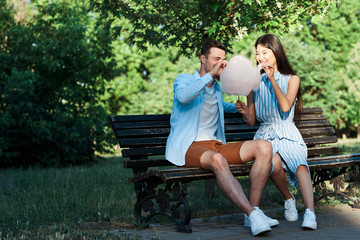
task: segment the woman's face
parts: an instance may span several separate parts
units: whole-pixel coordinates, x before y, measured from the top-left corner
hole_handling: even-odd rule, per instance
[[[256,59],[258,63],[268,63],[272,65],[275,69],[277,69],[277,65],[276,58],[272,50],[268,48],[267,48],[261,44],[258,44],[256,48]]]

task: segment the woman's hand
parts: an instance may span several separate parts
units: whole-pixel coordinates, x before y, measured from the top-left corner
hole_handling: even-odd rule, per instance
[[[273,78],[274,78],[275,71],[274,66],[270,65],[272,64],[267,63],[263,63],[261,67],[262,67],[262,70],[263,68],[267,76],[270,80]]]

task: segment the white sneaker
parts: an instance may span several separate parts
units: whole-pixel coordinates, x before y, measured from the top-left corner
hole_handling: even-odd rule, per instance
[[[267,222],[264,218],[262,212],[256,209],[254,211],[253,210],[249,216],[249,220],[250,222],[252,235],[255,236],[271,231],[271,228]]]
[[[261,214],[267,223],[268,223],[270,227],[274,227],[278,225],[279,225],[279,224],[278,220],[274,219],[271,218],[265,215],[263,211],[259,208],[257,207],[253,207],[257,210],[259,210]],[[244,215],[244,226],[246,227],[250,227],[251,224],[250,223],[249,217],[245,214]]]
[[[284,207],[285,209],[284,216],[286,220],[291,222],[293,221],[297,221],[298,219],[298,212],[296,208],[296,202],[295,198],[292,193],[292,198],[284,201]]]
[[[315,215],[308,207],[305,211],[304,217],[302,225],[303,228],[311,229],[313,230],[317,229],[316,215],[315,217]]]

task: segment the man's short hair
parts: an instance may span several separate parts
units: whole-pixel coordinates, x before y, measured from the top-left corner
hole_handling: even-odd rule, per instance
[[[208,42],[204,44],[201,50],[200,55],[204,54],[206,58],[208,57],[210,53],[210,49],[214,47],[224,50],[226,53],[226,48],[224,44],[218,41],[214,40],[210,41],[208,41]]]

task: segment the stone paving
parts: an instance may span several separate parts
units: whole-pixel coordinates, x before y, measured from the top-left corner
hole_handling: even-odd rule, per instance
[[[302,230],[301,225],[304,211],[299,210],[299,220],[295,222],[287,222],[283,217],[283,209],[273,209],[264,211],[268,216],[279,219],[279,226],[272,228],[272,232],[256,237],[263,239],[325,239],[329,240],[334,239],[360,239],[360,209],[353,208],[345,205],[340,205],[335,207],[324,206],[315,209],[316,211],[318,226],[318,230]],[[186,239],[193,240],[210,240],[221,239],[225,240],[242,239],[251,239],[255,238],[251,235],[250,229],[243,226],[243,214],[230,215],[214,217],[206,219],[193,219],[191,222],[193,233],[182,233],[176,232],[174,225],[156,224],[150,224],[149,228],[140,230],[131,228],[124,228],[114,229],[109,232],[117,236],[123,235],[134,239],[149,240],[182,240]]]

